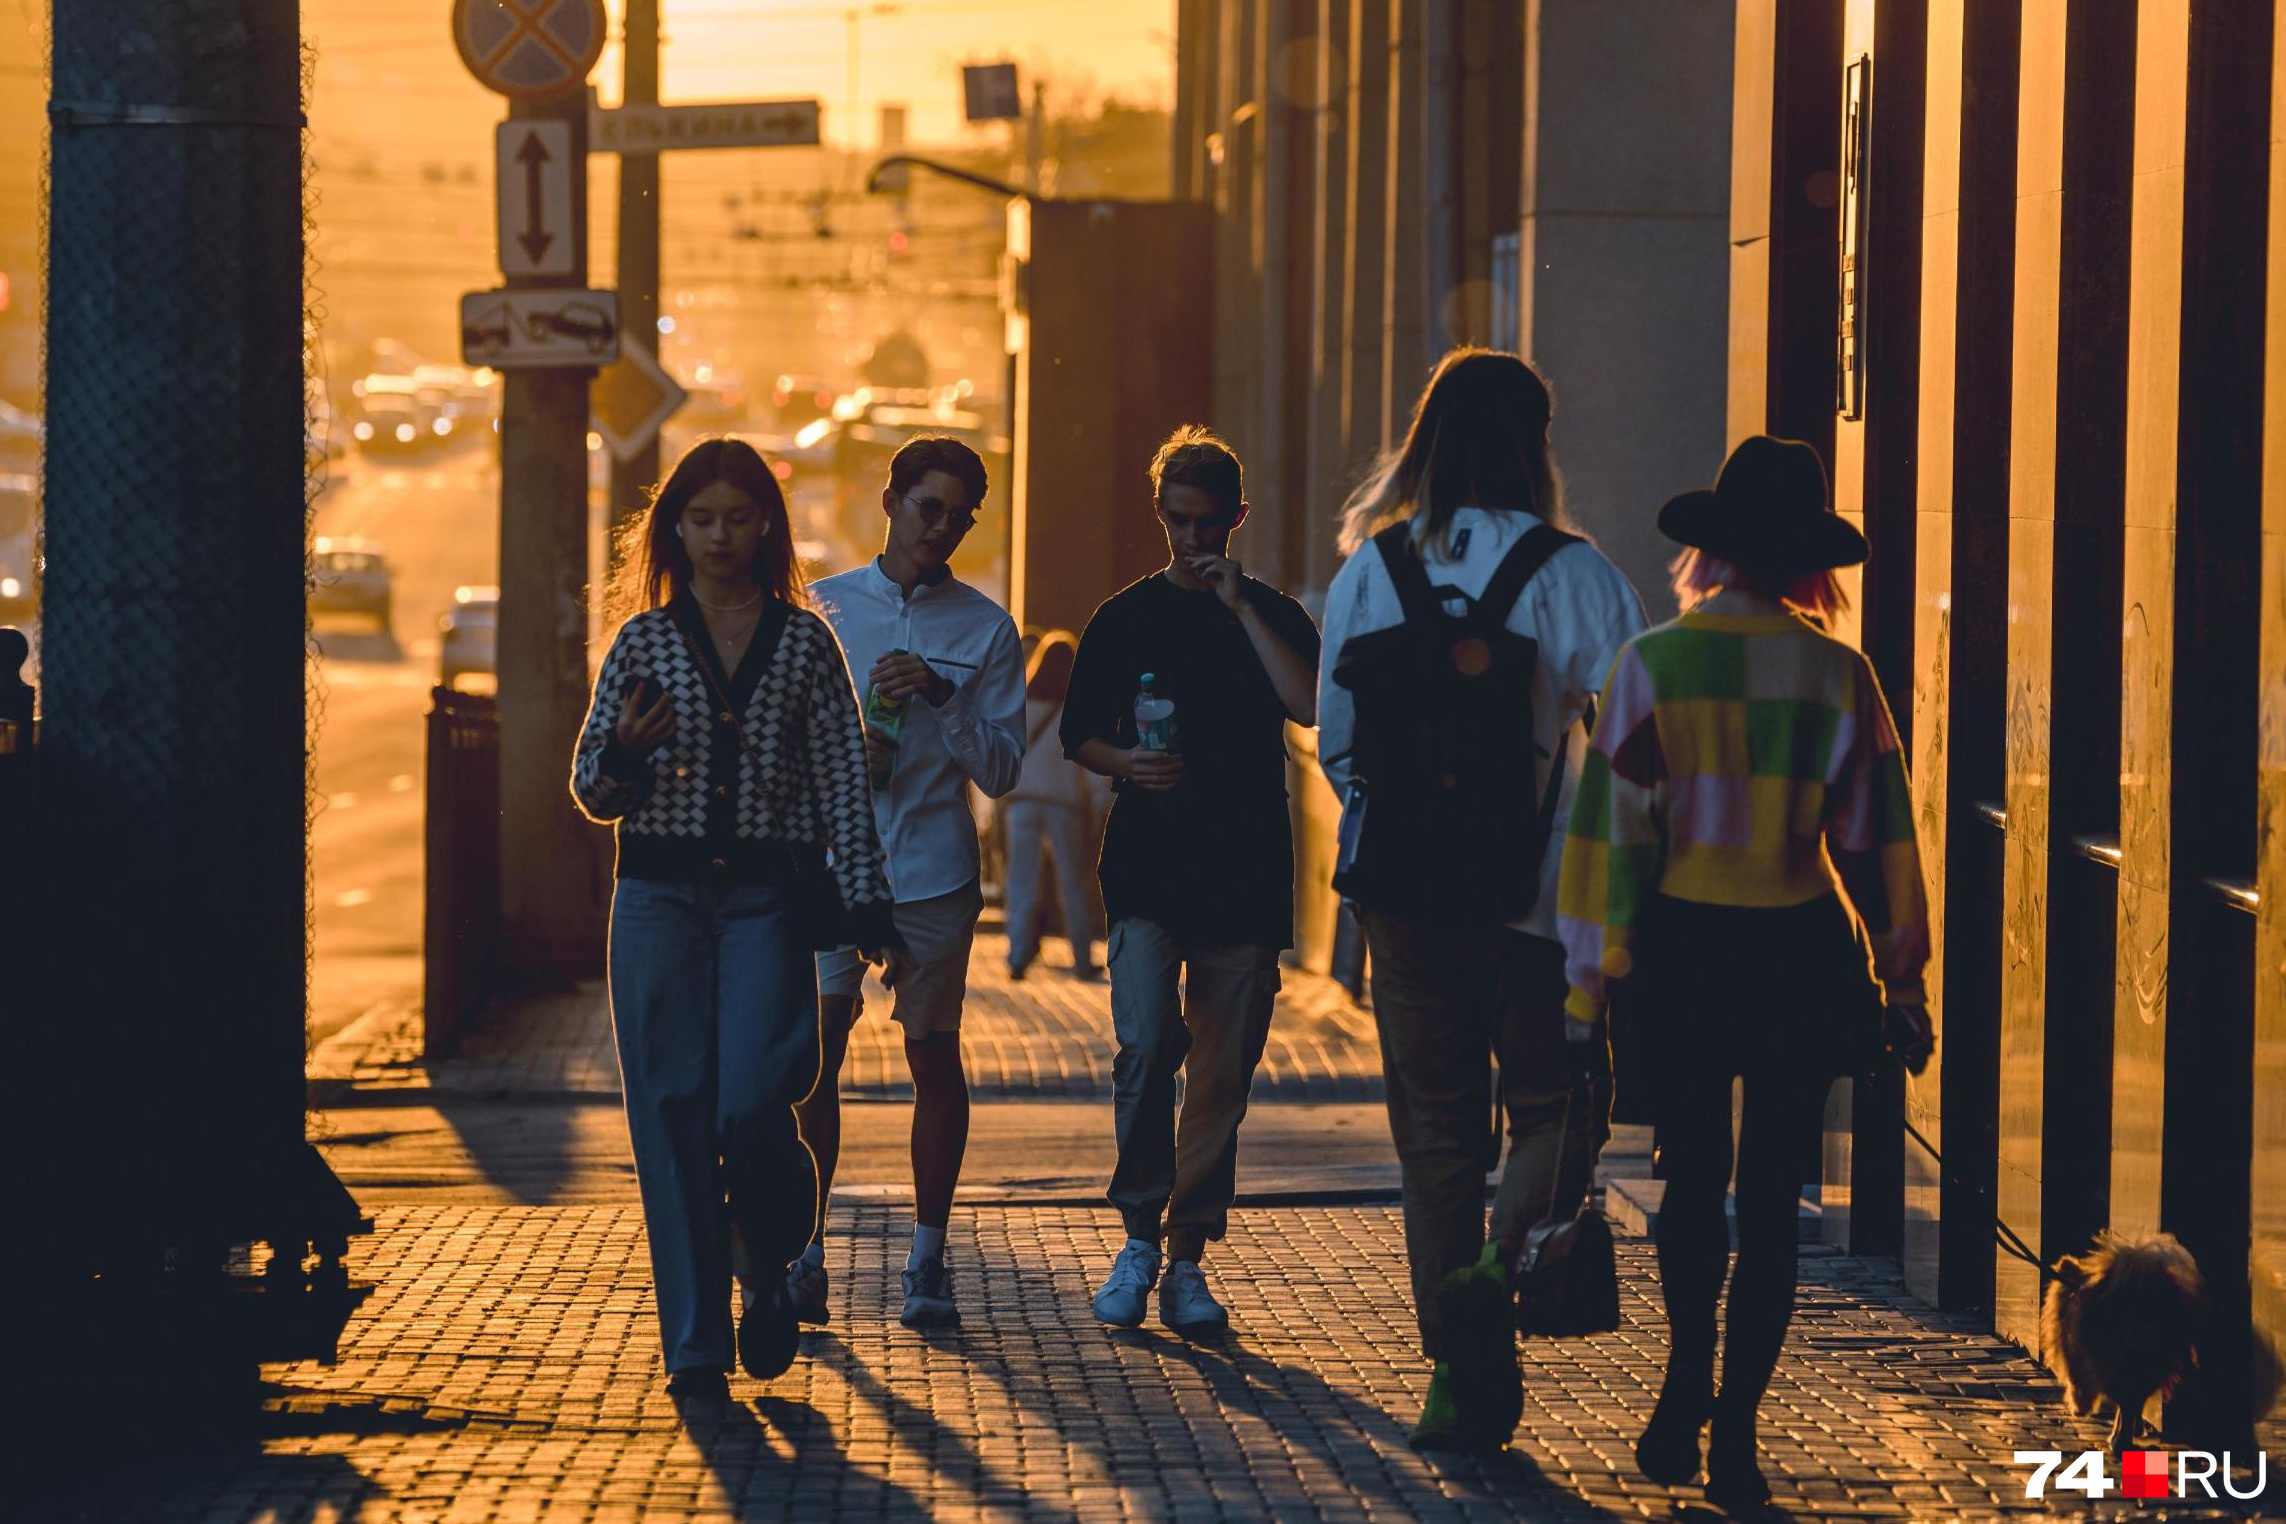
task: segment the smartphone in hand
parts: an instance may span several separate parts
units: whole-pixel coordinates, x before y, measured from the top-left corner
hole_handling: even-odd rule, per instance
[[[632,683],[633,700],[637,714],[646,713],[655,704],[663,691],[660,684],[648,674],[639,674]]]

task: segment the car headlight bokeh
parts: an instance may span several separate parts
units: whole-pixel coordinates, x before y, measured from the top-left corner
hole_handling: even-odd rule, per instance
[[[416,430],[413,424],[407,423],[400,423],[395,430],[395,436],[400,442],[411,443],[416,437]]]
[[[20,596],[23,588],[18,578],[12,577],[0,577],[0,597],[14,598]]]
[[[374,434],[373,424],[366,421],[360,421],[354,426],[353,435],[360,441],[367,441],[373,438]]]

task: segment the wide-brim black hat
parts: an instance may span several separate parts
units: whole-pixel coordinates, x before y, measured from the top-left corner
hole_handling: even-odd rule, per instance
[[[1741,441],[1727,460],[1714,487],[1686,493],[1669,501],[1658,514],[1658,529],[1669,538],[1747,568],[1808,572],[1861,563],[1867,558],[1867,541],[1855,526],[1831,510],[1824,464],[1814,445],[1757,434]]]

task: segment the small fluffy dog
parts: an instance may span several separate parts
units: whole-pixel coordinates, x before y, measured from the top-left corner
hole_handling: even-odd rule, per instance
[[[2196,1368],[2205,1304],[2205,1283],[2193,1256],[2169,1233],[2131,1241],[2106,1231],[2086,1254],[2062,1258],[2046,1294],[2042,1319],[2042,1350],[2064,1381],[2071,1411],[2083,1416],[2108,1403],[2116,1412],[2108,1445],[2115,1454],[2128,1449],[2148,1399],[2169,1394]]]

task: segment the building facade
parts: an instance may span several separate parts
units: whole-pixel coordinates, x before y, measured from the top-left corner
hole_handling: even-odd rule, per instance
[[[1938,933],[1938,1061],[1912,1082],[1837,1088],[1822,1197],[1829,1234],[1857,1252],[1898,1255],[1916,1292],[2035,1345],[2042,1273],[1995,1244],[1997,1222],[2050,1264],[2101,1232],[2174,1232],[2198,1257],[2223,1315],[2286,1334],[2286,162],[2286,33],[2258,0],[1748,0],[1640,5],[1589,0],[1182,0],[1175,186],[1217,211],[1215,419],[1247,455],[1262,523],[1249,562],[1305,591],[1326,586],[1339,499],[1402,427],[1427,367],[1452,342],[1513,344],[1550,375],[1574,508],[1659,610],[1667,605],[1651,518],[1666,495],[1710,477],[1730,441],[1761,430],[1814,441],[1872,546],[1847,632],[1869,651],[1906,735]],[[2244,1341],[2210,1358],[2208,1434],[2244,1430]]]

